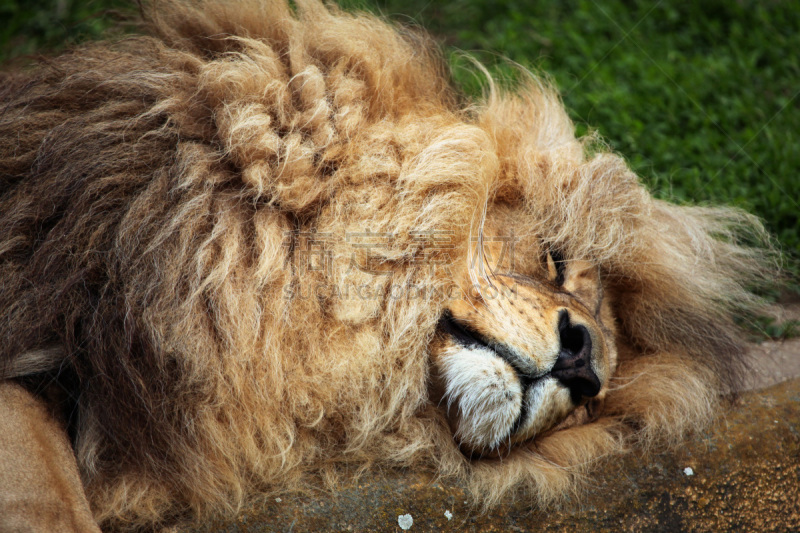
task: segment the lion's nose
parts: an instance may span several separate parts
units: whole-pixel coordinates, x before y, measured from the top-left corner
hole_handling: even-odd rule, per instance
[[[551,375],[557,379],[570,390],[572,400],[577,404],[585,397],[593,397],[597,395],[601,388],[600,380],[591,368],[592,341],[587,328],[581,324],[571,325],[568,310],[562,310],[559,315],[559,332],[561,344],[560,352],[555,364],[551,370]]]

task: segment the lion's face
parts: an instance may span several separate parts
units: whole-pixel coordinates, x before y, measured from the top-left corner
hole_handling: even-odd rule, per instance
[[[473,279],[471,288],[463,292],[463,297],[449,302],[440,320],[431,349],[435,377],[434,396],[446,410],[454,435],[465,452],[482,455],[499,453],[516,443],[530,439],[556,427],[564,427],[587,420],[604,395],[616,362],[609,307],[605,303],[597,269],[584,261],[565,261],[548,254],[541,268],[542,275],[524,275],[514,272],[494,273]]]

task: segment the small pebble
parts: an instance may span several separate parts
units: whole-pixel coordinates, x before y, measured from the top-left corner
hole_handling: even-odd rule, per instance
[[[694,472],[692,468],[690,467],[685,467],[683,471],[686,476],[690,476],[694,475]]]
[[[278,497],[274,499],[276,500],[275,501],[278,503],[279,503],[283,500],[282,499]]]
[[[451,520],[453,516],[452,513],[448,510],[447,509],[444,513],[444,515],[447,519],[449,521]]]
[[[410,514],[398,515],[398,524],[402,530],[406,530],[410,529],[413,524],[413,518]]]

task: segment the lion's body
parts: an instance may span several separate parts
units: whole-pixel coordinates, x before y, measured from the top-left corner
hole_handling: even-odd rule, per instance
[[[81,481],[73,453],[61,420],[50,411],[42,400],[33,396],[18,384],[4,382],[0,384],[0,478],[4,482],[0,491],[0,530],[5,532],[52,531],[99,532],[81,487]]]
[[[330,485],[369,466],[427,468],[471,484],[478,500],[491,503],[518,488],[547,502],[570,490],[575,477],[593,459],[637,440],[679,435],[710,415],[716,396],[734,386],[742,349],[729,313],[751,301],[744,285],[766,273],[758,252],[737,246],[733,225],[759,226],[738,212],[674,206],[653,200],[619,157],[601,151],[588,156],[556,96],[531,80],[515,94],[494,93],[478,107],[459,102],[436,55],[419,35],[403,35],[377,19],[334,12],[310,1],[298,1],[298,15],[283,3],[246,1],[193,8],[171,3],[151,12],[153,36],[89,45],[26,72],[4,75],[0,98],[0,360],[5,376],[23,379],[31,391],[53,380],[74,396],[67,417],[82,481],[96,518],[105,524],[150,523],[181,513],[234,508],[252,491],[291,490],[322,479]],[[487,225],[514,234],[516,272],[536,277],[542,254],[553,247],[568,258],[589,263],[600,273],[619,363],[600,417],[515,448],[504,461],[469,461],[459,450],[441,408],[429,400],[430,345],[455,276],[474,255],[474,239]],[[354,287],[348,297],[330,290]]]

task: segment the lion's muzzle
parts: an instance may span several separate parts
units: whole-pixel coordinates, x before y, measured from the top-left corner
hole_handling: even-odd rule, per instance
[[[451,301],[441,316],[431,350],[435,371],[435,385],[432,389],[432,398],[446,406],[449,423],[462,448],[472,454],[484,455],[533,438],[561,424],[576,408],[586,404],[590,398],[599,397],[609,376],[608,348],[596,315],[592,311],[597,305],[587,306],[571,294],[554,285],[519,276],[498,275],[492,280],[501,290],[498,297]]]

